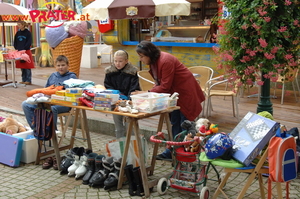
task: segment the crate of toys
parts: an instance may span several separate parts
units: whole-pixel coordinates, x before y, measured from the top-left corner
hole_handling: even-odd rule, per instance
[[[163,93],[147,92],[149,93],[144,93],[140,94],[132,95],[131,96],[133,107],[137,109],[139,112],[143,112],[150,113],[159,111],[168,108],[169,98],[170,94]]]

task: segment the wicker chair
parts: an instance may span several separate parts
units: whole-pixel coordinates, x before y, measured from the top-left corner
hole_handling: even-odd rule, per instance
[[[140,87],[142,91],[147,91],[149,90],[155,85],[154,80],[151,75],[147,70],[141,70],[143,71],[138,71],[137,75],[138,73]]]

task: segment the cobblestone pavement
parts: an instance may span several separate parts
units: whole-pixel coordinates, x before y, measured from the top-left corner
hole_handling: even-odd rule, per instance
[[[42,169],[41,165],[44,161],[41,161],[40,165],[34,165],[34,163],[25,164],[21,163],[19,167],[14,168],[1,164],[0,165],[0,180],[1,184],[0,189],[0,199],[9,198],[13,198],[20,199],[25,198],[29,199],[44,198],[66,199],[73,198],[79,199],[81,198],[94,199],[99,198],[103,199],[126,198],[142,198],[137,196],[131,197],[128,192],[128,185],[124,184],[122,189],[113,191],[106,191],[102,188],[91,188],[88,186],[82,184],[82,180],[75,180],[74,177],[69,177],[66,175],[60,175],[59,171],[55,170],[51,168],[47,170]],[[247,174],[238,173],[231,176],[224,189],[229,198],[235,198],[241,189],[244,181],[247,179]],[[155,186],[149,198],[173,199],[198,198],[200,197],[196,194],[175,189],[170,188],[164,195],[159,195]],[[105,149],[105,144],[114,138],[113,136],[96,133],[91,132],[91,138],[94,151],[99,154],[106,154]],[[157,160],[154,175],[149,177],[149,179],[155,179],[173,170],[171,163]],[[216,181],[216,173],[210,170],[208,173],[208,180],[206,185],[210,190],[210,199],[213,194],[218,184]],[[255,199],[261,198],[258,186],[258,182],[255,179],[255,181],[248,190],[244,198]],[[295,199],[300,198],[300,180],[296,179],[290,183],[290,198]],[[87,146],[86,142],[76,138],[75,146],[82,147],[86,147]],[[26,124],[25,118],[21,115],[13,114],[13,117],[22,123]],[[7,112],[0,112],[0,116],[5,117],[9,115]],[[152,143],[148,143],[150,153],[153,148]],[[222,167],[217,167],[220,174],[222,173]],[[265,187],[267,187],[267,178],[264,178]],[[165,146],[161,146],[159,150],[162,151]],[[273,194],[276,195],[276,190],[273,188]],[[76,135],[81,135],[80,129]],[[221,194],[219,198],[225,198]],[[68,141],[68,136],[64,141]],[[60,154],[64,155],[65,151]]]

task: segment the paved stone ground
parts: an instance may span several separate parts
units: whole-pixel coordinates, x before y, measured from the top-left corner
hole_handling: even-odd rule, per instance
[[[141,198],[137,196],[132,197],[128,193],[128,185],[124,184],[123,189],[108,192],[101,188],[91,188],[88,186],[82,184],[82,180],[75,180],[74,177],[69,177],[66,175],[60,175],[58,171],[51,168],[48,170],[43,170],[41,166],[43,159],[39,165],[35,165],[32,163],[27,164],[21,163],[19,167],[14,168],[1,164],[0,165],[0,180],[1,184],[0,189],[0,199],[9,198],[13,198],[20,199],[24,198],[31,199],[53,198],[58,199],[81,198],[94,199],[99,198],[103,199],[126,198]],[[231,176],[224,189],[229,198],[235,198],[241,189],[244,181],[246,180],[248,175],[246,174],[237,173]],[[160,195],[159,196],[156,185],[151,193],[150,198],[174,199],[199,198],[196,194],[175,189],[169,188],[165,195]],[[92,144],[95,152],[99,154],[106,154],[105,149],[105,144],[114,138],[113,136],[96,133],[91,132]],[[157,161],[155,171],[153,176],[149,177],[149,179],[154,179],[173,171],[171,162]],[[208,173],[208,180],[206,185],[210,190],[210,199],[218,184],[216,181],[216,173],[211,170]],[[296,199],[300,198],[300,180],[297,179],[291,182],[290,191],[290,199]],[[258,183],[256,180],[248,190],[244,198],[253,199],[261,198],[258,187]],[[83,141],[78,138],[75,142],[75,146],[81,147],[85,147],[88,145]],[[22,123],[26,124],[24,116],[13,114],[13,117]],[[10,113],[0,111],[0,116],[7,117]],[[149,153],[153,148],[152,143],[148,143],[149,147]],[[222,172],[222,167],[217,167],[221,175]],[[264,178],[265,186],[267,185],[267,178]],[[161,146],[159,150],[162,151],[165,146]],[[81,135],[80,129],[76,135]],[[276,190],[273,189],[273,194],[276,195]],[[68,142],[68,136],[64,141]],[[225,198],[221,194],[219,198]],[[71,135],[69,131],[67,135]],[[61,151],[61,155],[65,154]],[[149,157],[151,156],[150,152]]]

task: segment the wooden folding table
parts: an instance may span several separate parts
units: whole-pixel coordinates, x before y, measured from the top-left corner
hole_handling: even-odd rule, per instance
[[[86,136],[88,148],[92,150],[92,145],[90,137],[89,131],[86,114],[86,110],[91,111],[95,111],[107,114],[113,114],[125,116],[129,119],[129,123],[127,131],[127,135],[130,135],[133,129],[137,141],[137,145],[139,154],[142,154],[142,144],[141,144],[139,128],[138,121],[139,120],[159,115],[159,121],[157,129],[157,132],[162,131],[163,126],[164,122],[166,124],[169,140],[172,140],[171,124],[170,123],[169,114],[175,110],[181,109],[177,106],[168,108],[167,109],[152,113],[141,113],[133,114],[129,113],[112,111],[96,110],[92,108],[85,106],[74,106],[66,104],[56,103],[51,102],[50,105],[60,105],[68,107],[75,108],[75,113],[73,126],[72,133],[70,141],[69,148],[73,148],[75,137],[78,120],[80,111],[81,111],[82,118],[84,129]],[[148,181],[147,174],[153,175],[155,166],[156,157],[158,149],[158,143],[155,143],[150,167],[146,168],[144,158],[144,156],[140,156],[139,162],[145,195],[146,198],[151,195],[149,189],[155,186],[159,179]],[[122,160],[119,176],[124,176],[124,168],[126,165],[126,161],[130,144],[130,140],[131,136],[126,136],[126,139],[124,153]],[[123,181],[123,177],[120,177],[118,183],[118,189],[122,188]],[[55,147],[56,154],[60,154],[59,153],[60,148]]]

